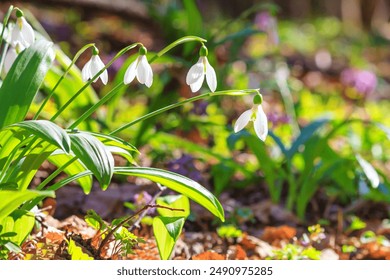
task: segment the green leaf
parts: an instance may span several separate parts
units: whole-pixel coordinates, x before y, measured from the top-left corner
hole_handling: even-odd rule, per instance
[[[19,246],[20,246],[30,233],[34,227],[35,221],[35,217],[33,213],[23,210],[19,210],[17,209],[8,216],[1,221],[1,225],[4,227],[0,233],[15,233],[15,235],[10,237],[9,240],[10,241]],[[4,237],[4,234],[1,235]]]
[[[93,257],[91,257],[87,254],[83,252],[81,247],[77,246],[74,240],[70,239],[69,242],[68,248],[68,252],[71,256],[71,260],[93,260]]]
[[[8,182],[4,183],[0,183],[0,190],[12,190],[16,191],[18,188],[17,184],[14,182]]]
[[[1,200],[0,209],[0,221],[1,221],[15,210],[22,204],[28,201],[38,197],[54,197],[54,192],[50,191],[36,191],[32,190],[16,191],[8,191],[0,190],[0,202]]]
[[[139,177],[145,178],[150,180],[161,184],[177,192],[183,194],[194,201],[201,205],[208,210],[217,217],[224,221],[224,211],[220,203],[216,197],[210,192],[205,188],[198,183],[184,176],[160,169],[140,167],[115,167],[115,174],[120,174]]]
[[[74,156],[63,152],[60,150],[56,150],[49,156],[48,161],[57,166],[57,167],[61,167],[62,166],[73,158],[74,158]],[[87,169],[84,165],[80,160],[76,160],[71,164],[64,169],[64,172],[70,176],[86,171]],[[92,176],[85,176],[78,179],[77,178],[77,182],[83,190],[85,194],[89,194],[92,188],[93,180],[92,181]]]
[[[157,208],[157,212],[162,216],[169,217],[182,217],[186,218],[189,216],[190,212],[190,203],[188,197],[187,197],[183,195],[170,195],[166,196],[160,197],[156,200],[156,204],[172,208],[181,209],[185,210],[183,211],[174,211],[167,209],[161,208]]]
[[[54,123],[50,121],[44,120],[28,120],[11,125],[6,128],[19,128],[23,129],[32,134],[56,146],[64,151],[68,153],[70,152],[70,144],[71,146],[70,138],[64,129],[63,129]]]
[[[84,164],[95,176],[101,185],[101,187],[103,190],[107,189],[112,177],[114,170],[114,159],[112,155],[108,149],[98,140],[94,137],[88,134],[84,133],[77,133],[75,134],[71,134],[70,136],[72,143],[72,150],[75,154]]]
[[[158,216],[153,219],[153,231],[155,236],[161,259],[165,260],[169,259],[172,252],[175,244],[177,240],[181,233],[184,223],[185,219],[182,217],[164,217]]]
[[[302,129],[300,134],[297,138],[293,143],[290,149],[286,152],[286,156],[291,159],[298,150],[300,146],[305,144],[313,135],[317,130],[326,124],[327,124],[332,120],[329,118],[326,118],[322,119],[316,120],[311,123]]]
[[[378,187],[380,183],[380,179],[378,174],[373,166],[359,155],[358,153],[356,156],[356,157],[364,173],[370,182],[373,188],[377,188]]]
[[[38,40],[28,48],[18,55],[16,60],[4,80],[0,90],[0,128],[24,120],[32,102],[42,83],[46,74],[54,59],[54,53],[52,47],[52,43],[45,40]]]

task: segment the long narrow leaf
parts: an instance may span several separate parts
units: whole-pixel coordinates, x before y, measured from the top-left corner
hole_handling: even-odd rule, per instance
[[[0,128],[24,120],[32,102],[42,83],[46,74],[54,59],[54,53],[52,47],[52,43],[45,40],[39,40],[21,53],[20,53],[3,82],[3,83],[0,89]]]
[[[54,123],[46,120],[28,120],[30,121],[25,121],[11,125],[9,128],[21,128],[29,132],[35,136],[39,136],[42,139],[56,146],[64,151],[68,153],[70,152],[70,138],[66,132],[66,131]]]
[[[6,217],[19,207],[19,206],[25,202],[38,197],[54,197],[54,192],[50,191],[41,191],[27,190],[22,191],[0,191],[0,221]]]
[[[142,167],[115,167],[115,174],[120,174],[139,177],[145,178],[150,180],[161,184],[173,190],[186,196],[199,204],[205,208],[217,217],[224,221],[224,211],[220,203],[216,197],[210,192],[205,188],[198,183],[184,176],[167,171],[159,169]]]
[[[77,133],[75,134],[71,134],[70,136],[72,143],[72,150],[75,154],[84,164],[89,170],[91,170],[101,185],[101,187],[103,190],[107,189],[112,177],[114,170],[114,159],[109,149],[98,140],[94,137],[88,134],[84,133]]]

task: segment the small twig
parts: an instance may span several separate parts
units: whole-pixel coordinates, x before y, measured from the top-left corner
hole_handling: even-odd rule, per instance
[[[101,257],[100,256],[101,251],[107,243],[114,233],[119,228],[128,222],[135,217],[139,215],[150,208],[160,208],[169,210],[174,211],[180,211],[184,212],[186,210],[178,208],[173,208],[166,206],[155,204],[148,204],[143,207],[134,214],[131,216],[125,219],[112,229],[111,229],[101,243],[97,251],[97,256]]]
[[[160,197],[163,192],[163,191],[167,188],[159,184],[157,184],[159,188],[159,190],[152,198],[148,203],[149,205],[151,204],[155,204],[156,201],[158,197]],[[133,228],[138,228],[141,221],[146,215],[148,212],[149,211],[145,211],[141,213],[138,218],[131,226],[129,229],[129,231],[131,231],[135,229]]]

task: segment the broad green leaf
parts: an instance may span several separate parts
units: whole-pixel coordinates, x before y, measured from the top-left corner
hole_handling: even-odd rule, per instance
[[[112,177],[114,170],[114,159],[107,147],[94,137],[88,134],[84,133],[77,133],[73,134],[69,134],[72,142],[72,151],[95,176],[101,185],[101,187],[103,190],[107,189]]]
[[[32,190],[16,191],[8,191],[0,190],[0,202],[1,200],[0,209],[0,222],[9,215],[15,210],[22,204],[28,201],[38,197],[54,197],[54,192],[50,191],[36,191]]]
[[[20,246],[33,229],[35,222],[35,217],[33,213],[23,210],[19,210],[17,209],[8,216],[1,221],[1,225],[4,227],[0,233],[15,233],[15,235],[9,238],[9,242],[10,241],[19,246]]]
[[[139,153],[139,152],[136,147],[135,147],[131,144],[125,141],[120,138],[111,135],[101,134],[103,133],[89,132],[84,132],[91,135],[95,137],[105,145],[108,146],[112,146],[121,148],[129,152],[134,152]]]
[[[54,152],[56,148],[52,145],[46,143],[32,150],[23,158],[15,165],[7,171],[7,181],[14,181],[17,183],[19,190],[26,190],[29,186],[33,178],[38,170],[46,159]]]
[[[8,126],[7,128],[19,128],[25,130],[30,133],[56,146],[64,151],[68,153],[70,152],[70,138],[64,129],[63,129],[54,123],[50,121],[44,120],[28,120]]]
[[[323,119],[316,120],[311,123],[302,129],[300,134],[297,138],[293,143],[291,147],[291,148],[287,151],[286,156],[291,159],[298,150],[300,146],[305,144],[313,135],[318,129],[327,124],[332,120],[329,118],[325,118]]]
[[[32,102],[42,83],[46,74],[54,59],[54,53],[52,47],[52,43],[45,40],[38,40],[28,48],[18,55],[16,60],[4,80],[0,90],[0,128],[19,122],[24,120]]]
[[[153,219],[153,231],[155,236],[161,259],[165,260],[169,259],[172,252],[175,244],[182,230],[184,223],[185,219],[182,217],[164,217],[158,216]]]
[[[224,221],[224,211],[220,203],[216,197],[209,191],[198,183],[184,176],[167,171],[159,169],[154,168],[136,167],[115,167],[115,174],[120,174],[139,177],[145,178],[150,180],[161,184],[173,190],[186,196],[201,205],[208,210],[217,217]]]
[[[68,248],[68,252],[71,256],[71,260],[93,260],[93,257],[91,257],[87,254],[82,251],[81,247],[77,246],[74,240],[72,239],[69,240]]]
[[[18,188],[17,184],[14,182],[8,182],[4,183],[0,183],[0,190],[15,190],[15,192]]]
[[[73,158],[74,158],[74,156],[63,152],[61,150],[57,150],[51,154],[47,160],[58,167],[62,166]],[[70,176],[86,171],[87,169],[80,160],[76,160],[71,164],[64,169],[64,172]],[[77,182],[83,190],[85,194],[89,194],[92,188],[93,180],[92,181],[92,176],[86,176],[78,179]]]
[[[188,197],[187,197],[183,195],[169,195],[167,196],[159,197],[156,201],[157,204],[160,205],[172,208],[178,209],[182,209],[185,211],[174,211],[167,209],[161,208],[157,208],[157,212],[162,216],[167,217],[182,217],[187,218],[190,213],[190,203]]]

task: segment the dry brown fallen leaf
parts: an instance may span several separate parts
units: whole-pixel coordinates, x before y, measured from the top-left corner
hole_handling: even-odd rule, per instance
[[[226,256],[222,255],[212,251],[208,251],[192,256],[192,260],[226,260]]]
[[[284,225],[283,226],[275,227],[265,227],[264,232],[261,238],[263,240],[275,246],[279,245],[280,241],[287,241],[291,239],[296,236],[296,229],[292,227]]]

